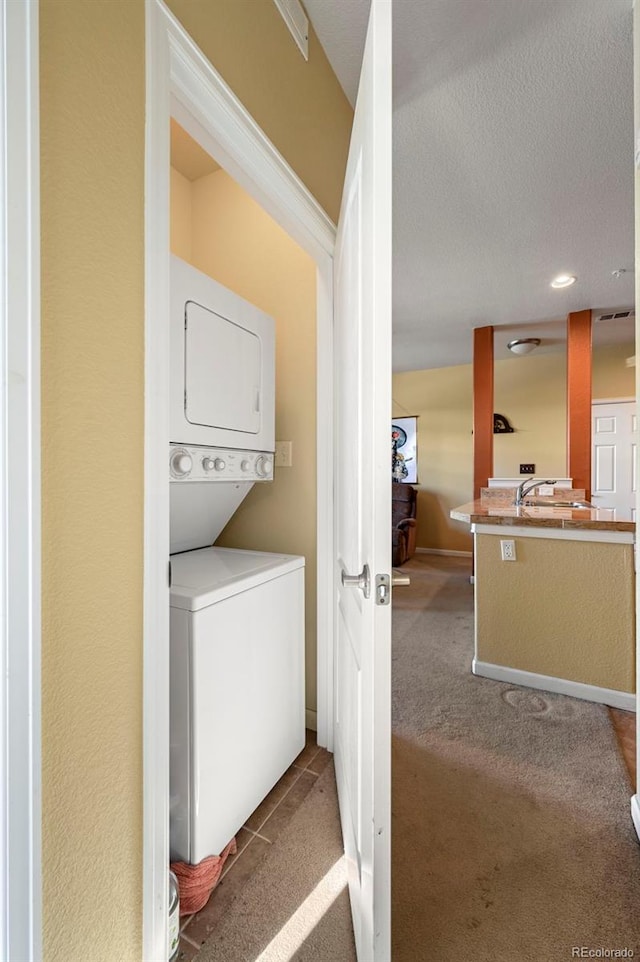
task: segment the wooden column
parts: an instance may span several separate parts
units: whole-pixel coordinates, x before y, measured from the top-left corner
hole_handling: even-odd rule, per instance
[[[480,499],[480,489],[488,485],[488,479],[493,473],[493,417],[494,395],[494,349],[493,326],[474,329],[473,372],[473,431],[474,499]]]
[[[591,489],[591,453],[592,443],[591,430],[592,374],[591,310],[569,313],[567,320],[567,460],[568,476],[573,478],[573,487],[584,488],[586,500],[590,499]]]

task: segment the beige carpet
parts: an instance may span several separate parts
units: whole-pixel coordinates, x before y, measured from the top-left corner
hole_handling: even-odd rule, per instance
[[[393,718],[393,962],[564,962],[571,959],[573,946],[596,950],[629,948],[640,958],[640,852],[630,823],[628,781],[607,714],[600,706],[475,678],[469,673],[473,646],[473,600],[468,561],[422,555],[405,567],[412,576],[412,587],[396,592],[394,609]],[[332,766],[328,766],[210,941],[201,948],[197,962],[355,962],[355,957]]]
[[[197,962],[278,962],[356,962],[355,952],[333,767],[329,764],[301,806],[277,840],[256,873],[251,878],[210,940],[204,944],[197,957]]]
[[[632,949],[636,958],[640,955],[640,853],[630,821],[628,781],[605,708],[589,703],[472,677],[470,671],[473,643],[473,597],[467,560],[420,555],[402,570],[411,571],[412,587],[396,592],[394,613],[393,710],[393,962],[563,962],[572,958],[573,946],[594,949]]]

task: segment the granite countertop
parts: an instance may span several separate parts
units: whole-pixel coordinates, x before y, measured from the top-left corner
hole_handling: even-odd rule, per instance
[[[487,503],[487,501],[476,500],[452,509],[449,514],[452,519],[470,523],[488,523],[508,526],[547,527],[570,529],[578,528],[596,530],[635,531],[635,523],[632,519],[631,512],[622,512],[604,508],[578,509],[554,506],[551,498],[548,506],[523,506],[517,507],[513,504]]]

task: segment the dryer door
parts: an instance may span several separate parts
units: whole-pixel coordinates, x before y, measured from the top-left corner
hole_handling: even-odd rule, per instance
[[[202,445],[248,451],[272,452],[275,444],[275,321],[255,306],[172,254],[171,261],[170,439],[173,443]]]
[[[185,410],[187,421],[192,424],[257,435],[261,427],[261,377],[262,363],[260,338],[256,334],[190,300],[186,305],[185,330]]]

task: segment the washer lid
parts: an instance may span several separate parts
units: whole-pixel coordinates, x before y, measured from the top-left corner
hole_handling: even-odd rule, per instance
[[[170,594],[172,607],[196,611],[304,566],[304,557],[290,555],[214,547],[209,547],[177,554],[171,556],[172,585]]]

